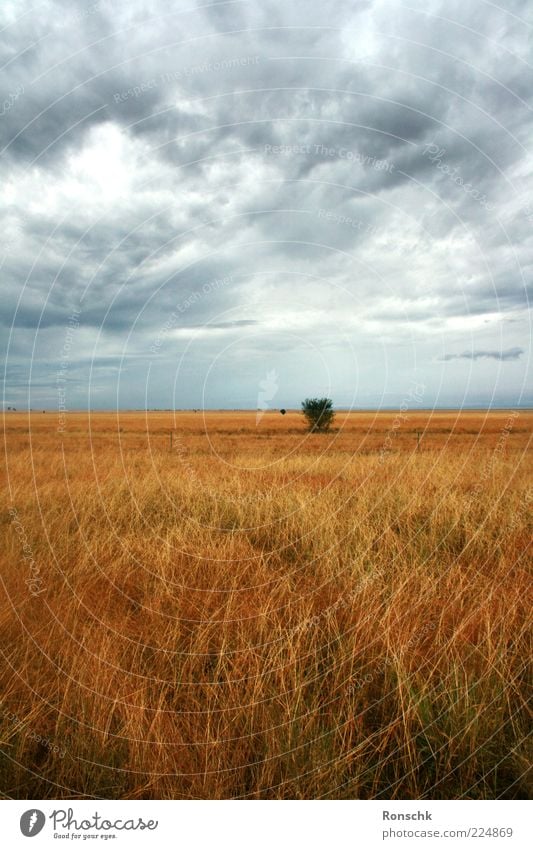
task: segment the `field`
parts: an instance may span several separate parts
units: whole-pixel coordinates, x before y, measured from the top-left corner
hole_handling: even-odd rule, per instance
[[[58,431],[58,412],[4,413],[5,472],[2,509],[0,660],[0,794],[5,798],[381,798],[524,798],[532,793],[528,661],[530,657],[532,456],[530,411],[363,413],[338,414],[331,434],[307,434],[300,414],[237,412],[68,413]]]

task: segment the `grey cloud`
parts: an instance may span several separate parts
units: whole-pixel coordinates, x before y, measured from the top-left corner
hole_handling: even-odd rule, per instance
[[[528,67],[528,28],[512,15],[529,16],[527,3],[513,2],[506,9],[436,0],[408,4],[346,0],[196,3],[186,13],[158,1],[151,4],[45,0],[39,13],[26,14],[0,34],[0,53],[10,63],[0,75],[3,95],[23,89],[1,116],[2,182],[7,194],[0,225],[10,235],[7,249],[1,249],[3,300],[0,324],[10,342],[9,362],[21,393],[29,350],[36,347],[32,381],[44,392],[44,363],[54,361],[72,308],[82,309],[71,378],[83,383],[88,360],[101,361],[101,397],[114,398],[110,351],[125,350],[142,372],[144,356],[174,312],[173,328],[216,328],[227,332],[199,334],[186,390],[192,397],[222,339],[239,342],[233,357],[266,362],[274,351],[294,352],[292,392],[309,366],[293,336],[266,339],[270,328],[312,339],[334,373],[342,371],[344,334],[370,355],[385,344],[393,373],[399,349],[424,342],[424,361],[436,362],[443,332],[452,351],[471,342],[475,356],[518,361],[512,392],[526,376],[526,358],[509,352],[526,350],[531,293],[533,208],[530,153],[532,72]],[[164,394],[183,346],[166,337],[153,390]],[[123,403],[142,403],[137,387],[124,367]],[[265,145],[306,145],[311,152],[274,155]],[[503,348],[493,316],[514,329]],[[367,384],[385,379],[382,365],[363,374]],[[235,368],[220,380],[238,397]],[[492,211],[462,186],[467,182],[489,200]],[[426,155],[431,143],[443,150],[440,165]],[[261,328],[252,344],[247,327]],[[324,145],[333,155],[314,151]]]
[[[459,359],[475,360],[482,359],[492,359],[504,362],[518,360],[524,352],[524,349],[520,347],[514,347],[503,350],[487,350],[465,351],[459,354],[449,354],[444,356],[442,360],[447,362],[452,360]]]

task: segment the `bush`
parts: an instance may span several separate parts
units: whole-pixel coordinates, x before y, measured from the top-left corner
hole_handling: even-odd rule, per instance
[[[307,398],[302,403],[302,411],[307,421],[310,431],[315,432],[324,432],[329,430],[334,419],[335,414],[332,400],[328,398]]]

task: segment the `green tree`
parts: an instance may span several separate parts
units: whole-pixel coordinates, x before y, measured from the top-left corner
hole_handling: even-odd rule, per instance
[[[335,414],[332,400],[328,398],[306,398],[301,404],[303,414],[308,424],[310,432],[324,432],[329,430],[333,422]]]

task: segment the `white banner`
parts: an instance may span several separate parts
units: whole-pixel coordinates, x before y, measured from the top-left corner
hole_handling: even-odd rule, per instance
[[[9,849],[21,846],[47,847],[68,844],[126,847],[185,847],[189,849],[252,849],[328,849],[332,847],[442,847],[499,847],[524,849],[531,844],[531,803],[526,801],[282,801],[50,801],[2,801],[2,845]]]

